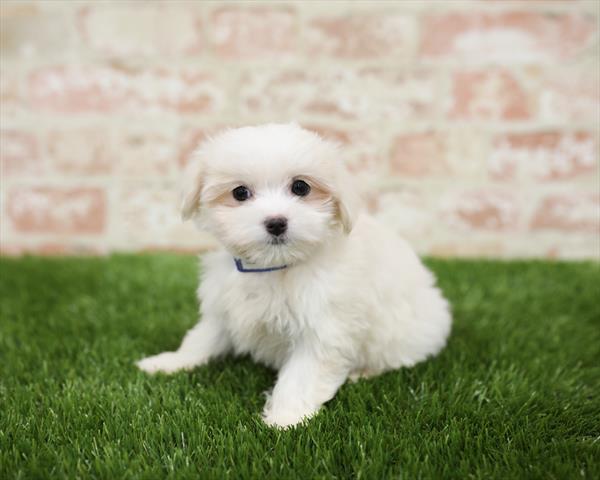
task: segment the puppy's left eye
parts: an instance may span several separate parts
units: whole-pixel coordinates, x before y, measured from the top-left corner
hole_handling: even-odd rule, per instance
[[[291,192],[295,195],[303,197],[308,195],[310,193],[311,189],[310,185],[304,181],[302,180],[297,180],[292,183],[291,190]]]

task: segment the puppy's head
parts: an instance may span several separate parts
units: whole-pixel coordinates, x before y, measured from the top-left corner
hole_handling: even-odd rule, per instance
[[[352,228],[356,211],[358,197],[343,166],[337,146],[322,139],[317,135],[292,124],[271,124],[229,130],[204,143],[194,155],[187,176],[182,211],[184,219],[195,217],[223,243],[232,254],[250,263],[263,264],[292,264],[303,261],[334,236],[348,234]]]

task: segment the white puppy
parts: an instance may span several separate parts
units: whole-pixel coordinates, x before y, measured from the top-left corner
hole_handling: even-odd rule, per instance
[[[452,323],[448,304],[435,284],[434,276],[424,267],[409,245],[383,224],[359,211],[360,203],[335,145],[294,124],[274,124],[229,130],[206,142],[194,155],[182,209],[184,218],[193,218],[215,235],[225,248],[205,256],[199,293],[202,320],[187,333],[179,349],[139,360],[138,367],[149,373],[191,369],[223,354],[250,355],[253,359],[277,370],[279,378],[263,409],[265,422],[282,427],[296,424],[316,413],[347,379],[374,375],[404,366],[411,366],[439,352],[445,344]]]

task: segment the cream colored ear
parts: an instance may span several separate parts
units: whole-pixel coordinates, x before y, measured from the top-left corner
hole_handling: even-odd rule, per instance
[[[338,200],[337,204],[339,221],[343,228],[344,233],[349,234],[352,230],[354,226],[355,221],[355,217],[352,213],[348,208],[347,204]]]
[[[182,219],[187,220],[192,218],[199,212],[201,195],[203,187],[203,171],[201,158],[201,154],[194,154],[185,170],[182,182],[183,186],[181,208]]]
[[[352,231],[360,209],[361,197],[357,190],[352,178],[344,166],[340,166],[337,175],[337,184],[334,195],[337,207],[337,211],[340,223],[345,233],[348,234]]]

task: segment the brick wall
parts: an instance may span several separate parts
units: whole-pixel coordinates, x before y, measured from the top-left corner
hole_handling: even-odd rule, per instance
[[[292,2],[32,1],[1,1],[1,245],[3,253],[102,253],[107,251],[169,249],[191,251],[211,247],[212,240],[178,219],[178,178],[188,154],[205,134],[225,126],[295,120],[347,145],[350,167],[370,189],[368,208],[410,239],[419,251],[429,254],[471,256],[600,257],[599,128],[600,115],[598,25],[599,1],[574,0],[318,1]]]

